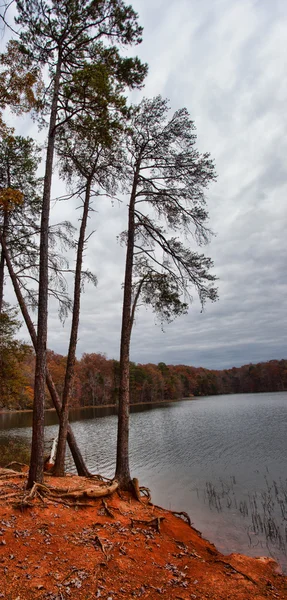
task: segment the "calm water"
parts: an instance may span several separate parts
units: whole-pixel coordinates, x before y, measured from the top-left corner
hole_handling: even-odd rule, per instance
[[[143,406],[136,409],[131,416],[131,475],[138,477],[141,484],[151,488],[153,502],[171,509],[187,511],[196,527],[223,552],[243,552],[254,556],[269,555],[277,557],[286,572],[287,522],[287,475],[286,471],[287,453],[286,433],[287,417],[287,392],[279,393],[254,394],[208,397],[151,407]],[[93,472],[113,477],[116,442],[116,416],[111,409],[100,410],[85,409],[72,411],[73,428],[88,465]],[[10,437],[30,437],[31,413],[26,413],[0,415],[0,445]],[[50,411],[47,415],[46,440],[50,440],[56,435],[55,414]]]

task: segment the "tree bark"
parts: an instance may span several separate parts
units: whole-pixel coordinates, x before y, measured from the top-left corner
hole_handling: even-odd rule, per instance
[[[135,232],[135,225],[134,212],[136,195],[139,173],[139,167],[140,163],[138,162],[135,172],[129,206],[128,232],[125,273],[121,336],[120,357],[120,380],[119,395],[118,418],[117,447],[117,456],[115,477],[118,482],[121,489],[130,489],[131,485],[131,478],[129,464],[129,417],[130,391],[129,387],[130,369],[129,363],[130,355],[130,344],[132,325],[132,282]]]
[[[3,311],[3,307],[4,289],[4,280],[5,260],[5,256],[2,248],[1,250],[0,265],[0,315]],[[9,217],[8,216],[8,211],[4,209],[4,217],[3,221],[2,234],[4,241],[6,240],[6,235],[8,224]]]
[[[37,344],[37,337],[35,329],[29,314],[16,277],[5,242],[1,233],[0,234],[0,241],[9,273],[19,305],[34,347],[36,350]],[[78,447],[70,424],[68,424],[67,440],[77,469],[78,475],[88,477],[90,474],[86,466],[81,453]],[[49,370],[47,367],[46,374],[46,383],[54,406],[59,417],[60,417],[61,407],[61,402]]]
[[[59,50],[54,83],[54,87],[50,118],[47,148],[42,208],[40,236],[39,290],[38,295],[38,318],[35,374],[33,416],[31,456],[27,487],[29,490],[35,483],[42,483],[43,479],[44,455],[44,419],[45,397],[46,369],[47,333],[48,307],[48,239],[50,204],[53,163],[55,140],[55,133],[59,91],[61,72],[61,54]]]
[[[65,468],[65,461],[66,443],[68,427],[69,403],[71,388],[74,372],[79,321],[80,310],[81,282],[83,255],[86,228],[89,210],[92,176],[87,181],[86,186],[84,203],[82,220],[79,235],[76,264],[74,288],[74,292],[73,311],[70,338],[65,378],[64,388],[62,398],[62,406],[60,416],[60,421],[57,450],[54,472],[55,476],[64,476]]]

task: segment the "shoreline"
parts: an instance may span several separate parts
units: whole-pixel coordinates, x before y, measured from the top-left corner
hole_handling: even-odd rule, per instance
[[[140,598],[144,600],[156,600],[162,598],[168,600],[229,600],[264,600],[268,598],[287,599],[287,577],[282,575],[276,562],[269,558],[252,558],[238,554],[223,555],[191,525],[186,522],[177,514],[150,503],[140,502],[127,492],[115,493],[102,499],[78,499],[81,509],[76,504],[67,506],[69,499],[60,499],[48,494],[41,499],[35,495],[25,510],[20,510],[7,500],[3,500],[3,492],[15,494],[15,486],[23,496],[23,473],[0,479],[0,519],[2,523],[0,543],[0,591],[5,597],[29,600],[61,597],[65,599],[90,600],[96,598],[118,600]],[[58,488],[87,490],[100,483],[75,476],[60,478],[45,475],[45,484],[50,490]]]
[[[188,401],[198,397],[195,396],[186,397],[182,398],[167,400],[160,400],[152,402],[147,402],[131,403],[130,407],[150,405],[151,406],[174,403],[184,401]],[[75,410],[96,409],[113,408],[117,408],[117,404],[108,404],[104,405],[93,405],[72,407],[69,409],[70,411]],[[25,413],[32,413],[34,409],[16,409],[0,408],[0,414]],[[52,407],[45,409],[45,412],[56,412],[56,409]]]

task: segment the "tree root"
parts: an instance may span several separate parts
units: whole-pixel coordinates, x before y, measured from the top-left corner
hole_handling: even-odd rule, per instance
[[[19,477],[27,477],[27,474],[16,471],[13,470],[5,467],[6,468],[0,468],[0,479],[5,479]]]
[[[13,461],[3,467],[6,469],[11,469],[11,466],[16,466],[25,467],[28,471],[29,466],[27,464],[16,461]]]
[[[110,495],[118,489],[118,482],[115,480],[109,480],[104,483],[99,482],[98,486],[88,478],[82,478],[81,487],[57,487],[52,485],[48,485],[40,483],[35,483],[30,490],[26,490],[20,489],[16,492],[6,489],[3,495],[0,494],[0,500],[7,502],[13,499],[13,506],[22,510],[31,506],[36,498],[42,502],[45,500],[49,503],[53,502],[65,504],[67,506],[87,506],[86,500],[91,500],[105,497]],[[26,474],[17,472],[9,469],[0,469],[0,479],[27,477]],[[104,507],[109,516],[113,516],[105,502]]]
[[[78,573],[79,571],[79,569],[75,568],[73,568],[64,578],[61,582],[61,584],[62,586],[64,582],[69,578],[70,578],[72,574],[76,572]]]
[[[105,547],[101,540],[97,534],[95,534],[95,540],[94,540],[100,547],[103,553],[106,557],[107,559],[108,557],[108,556],[106,552]]]
[[[32,500],[36,495],[50,495],[50,488],[43,484],[38,483],[34,483],[34,484],[27,496],[26,496],[28,500]]]
[[[85,488],[78,488],[73,490],[69,490],[64,493],[61,493],[61,497],[64,498],[65,497],[77,499],[84,498],[99,498],[110,495],[117,490],[118,486],[118,482],[115,480],[108,485],[95,487]],[[57,494],[57,491],[54,487],[53,491],[55,490]]]
[[[114,479],[108,478],[99,474],[93,474],[91,473],[88,478],[90,479],[88,480],[94,479],[105,482],[110,482],[114,481]]]
[[[12,502],[12,507],[18,510],[23,511],[26,509],[31,508],[34,506],[32,501],[24,500],[26,499],[22,499],[14,502]]]
[[[176,516],[177,516],[187,523],[191,528],[192,526],[191,520],[188,514],[184,511],[171,511],[170,509],[169,513],[170,512]]]
[[[157,530],[159,534],[160,532],[160,525],[161,521],[165,520],[165,517],[163,516],[158,516],[148,520],[149,521],[143,520],[131,519],[131,524],[133,528],[136,525],[134,524],[139,524],[147,526],[154,526]]]
[[[151,500],[151,496],[149,488],[143,486],[139,486],[139,482],[137,478],[133,478],[131,482],[133,490],[134,493],[137,500],[142,504],[148,504]],[[145,498],[145,501],[143,501],[143,498]]]
[[[238,574],[252,583],[257,586],[258,586],[258,582],[252,578],[252,577],[233,566],[231,563],[221,559],[216,559],[215,562],[220,563],[231,569],[233,572]]]
[[[4,501],[9,498],[15,497],[19,495],[19,492],[18,491],[16,492],[5,494],[0,494],[0,499],[1,501],[5,500]]]
[[[63,499],[64,498],[72,498],[76,500],[84,498],[98,498],[110,495],[117,489],[118,485],[118,481],[114,481],[109,485],[101,486],[85,488],[82,487],[69,490],[65,488],[49,487],[45,485],[36,483],[34,484],[28,497],[31,499],[34,497],[36,491],[45,496],[47,495],[50,497]]]
[[[115,517],[113,513],[109,507],[108,506],[103,497],[102,502],[102,504],[107,515],[114,519]]]

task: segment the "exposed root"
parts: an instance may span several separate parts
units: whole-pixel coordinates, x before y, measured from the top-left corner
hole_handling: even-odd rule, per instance
[[[26,498],[21,498],[21,499],[14,502],[12,502],[12,504],[13,508],[23,511],[26,509],[34,507],[33,506],[33,502],[25,499]]]
[[[4,468],[0,468],[0,479],[4,479],[13,478],[18,477],[16,478],[23,477],[27,477],[27,474],[12,470],[13,469]]]
[[[258,582],[256,581],[251,577],[249,575],[234,567],[231,563],[224,560],[218,559],[214,562],[221,563],[232,570],[233,572],[238,574],[240,575],[257,586],[258,584]]]
[[[133,478],[131,482],[133,490],[134,493],[137,500],[142,504],[148,504],[151,500],[151,496],[149,488],[143,486],[139,486],[139,482],[137,478]],[[143,501],[143,498],[145,498],[145,501]]]
[[[61,494],[62,498],[67,497],[78,499],[83,498],[98,498],[110,495],[117,490],[118,486],[118,482],[115,480],[108,485],[102,486],[86,488],[80,488],[73,490],[67,491]],[[56,488],[55,489],[56,492]]]
[[[61,586],[68,578],[70,578],[72,574],[76,572],[78,573],[79,571],[79,569],[75,568],[73,568],[64,578],[61,582]]]
[[[51,493],[50,488],[43,484],[38,483],[34,483],[34,484],[30,491],[26,497],[27,500],[32,500],[36,495],[40,496],[41,495],[51,495]]]
[[[106,557],[107,558],[108,558],[104,545],[101,540],[97,534],[95,534],[95,540],[94,540],[100,547],[103,553]]]
[[[5,469],[11,469],[12,466],[18,466],[22,468],[23,467],[25,467],[28,471],[29,466],[27,464],[16,461],[13,461],[9,463],[10,464],[5,465]]]
[[[187,522],[190,527],[192,527],[192,526],[191,520],[188,514],[184,511],[168,511],[175,515],[181,518],[186,522]]]
[[[117,489],[117,494],[122,501],[124,497],[122,493],[121,492],[120,488]]]
[[[148,488],[144,486],[140,486],[139,488],[140,492],[145,499],[145,503],[148,504],[151,502],[151,494],[149,488]]]
[[[157,516],[149,520],[148,521],[144,520],[131,519],[131,524],[133,528],[136,524],[140,524],[142,525],[155,527],[157,530],[159,534],[160,532],[160,525],[161,521],[165,520],[165,517],[161,516]]]
[[[102,503],[105,510],[106,514],[112,518],[115,518],[113,513],[108,506],[104,499],[102,499]]]
[[[101,481],[110,482],[114,481],[114,479],[108,478],[99,474],[91,474],[93,473],[89,474],[89,479],[95,479]]]
[[[87,506],[86,500],[98,499],[112,494],[118,489],[118,482],[114,480],[103,483],[98,478],[98,485],[89,478],[82,478],[81,485],[73,488],[65,487],[57,487],[53,485],[48,485],[39,483],[35,483],[30,490],[23,491],[18,484],[18,491],[10,493],[9,486],[1,497],[0,493],[1,500],[8,502],[13,499],[13,506],[22,510],[31,506],[34,500],[37,499],[43,503],[44,501],[64,504],[67,506]],[[26,474],[17,472],[9,469],[0,469],[0,478],[7,479],[23,477],[27,477]],[[105,502],[104,507],[109,516],[113,516]]]
[[[9,498],[15,497],[20,494],[19,493],[18,491],[16,492],[5,494],[0,494],[0,499],[1,501],[5,500]]]

